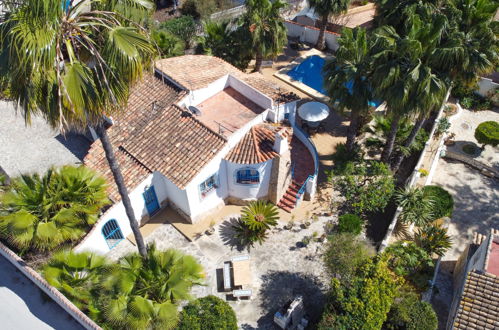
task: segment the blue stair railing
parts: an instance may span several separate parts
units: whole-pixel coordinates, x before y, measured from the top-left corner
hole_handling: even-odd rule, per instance
[[[313,179],[314,177],[313,175],[309,175],[300,188],[296,195],[295,207],[297,206],[300,200],[306,189],[306,186],[308,181]]]

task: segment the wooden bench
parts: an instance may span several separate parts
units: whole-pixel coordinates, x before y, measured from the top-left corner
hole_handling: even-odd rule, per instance
[[[236,290],[232,291],[232,295],[236,298],[247,297],[251,297],[252,294],[252,290],[250,289],[243,289],[239,290]]]

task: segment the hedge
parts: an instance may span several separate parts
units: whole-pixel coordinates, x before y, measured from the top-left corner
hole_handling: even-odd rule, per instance
[[[428,185],[423,188],[425,195],[429,197],[433,200],[433,213],[435,220],[443,217],[451,217],[453,212],[454,204],[453,198],[451,194],[446,190],[438,186],[432,185]]]
[[[235,313],[230,305],[220,298],[211,295],[197,299],[191,302],[182,310],[179,324],[176,329],[179,330],[237,330],[237,321]]]

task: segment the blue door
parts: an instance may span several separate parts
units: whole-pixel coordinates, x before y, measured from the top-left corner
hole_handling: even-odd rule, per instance
[[[159,210],[159,204],[154,187],[153,185],[146,190],[144,191],[143,195],[147,211],[148,211],[149,215],[152,215]]]

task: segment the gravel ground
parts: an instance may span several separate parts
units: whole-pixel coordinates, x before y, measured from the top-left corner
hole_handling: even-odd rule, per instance
[[[37,172],[42,173],[52,166],[60,166],[70,164],[79,164],[87,152],[90,145],[89,141],[82,136],[74,134],[67,134],[66,138],[62,136],[59,132],[53,130],[47,125],[43,119],[37,116],[33,118],[30,126],[26,126],[23,118],[19,113],[17,115],[11,102],[0,101],[0,110],[2,125],[0,125],[0,165],[10,177],[14,177],[20,174]]]
[[[316,232],[320,235],[324,232],[324,224],[329,219],[323,218],[316,222],[306,229],[300,229],[296,223],[294,230],[283,230],[284,223],[279,223],[278,228],[274,229],[262,246],[257,244],[249,251],[239,249],[230,225],[234,220],[234,216],[229,216],[216,227],[216,233],[210,236],[204,235],[194,242],[190,242],[186,239],[172,226],[165,223],[146,238],[146,244],[155,242],[159,249],[174,248],[196,257],[205,269],[206,279],[206,285],[194,287],[192,291],[194,296],[200,297],[212,294],[226,300],[226,294],[218,290],[222,279],[220,273],[224,261],[230,261],[232,257],[243,254],[250,254],[253,283],[253,297],[247,301],[229,301],[236,313],[240,327],[244,329],[275,329],[273,322],[273,315],[282,305],[297,295],[303,295],[306,310],[313,321],[320,317],[329,280],[325,274],[321,256],[321,243],[314,242],[305,247],[297,247],[298,242]],[[106,255],[112,259],[116,259],[137,249],[128,240],[124,240]]]

